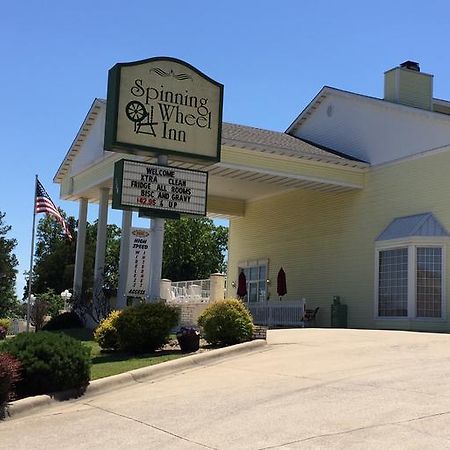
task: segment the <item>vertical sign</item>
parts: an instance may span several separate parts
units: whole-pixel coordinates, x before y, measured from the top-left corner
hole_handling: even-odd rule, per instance
[[[129,263],[126,290],[126,296],[137,297],[145,297],[150,275],[150,229],[139,228],[131,227]]]

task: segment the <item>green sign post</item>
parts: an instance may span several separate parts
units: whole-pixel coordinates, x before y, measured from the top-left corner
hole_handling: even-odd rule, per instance
[[[172,160],[200,162],[204,165],[220,161],[223,99],[223,85],[213,80],[186,62],[174,58],[161,57],[126,63],[119,63],[109,70],[104,150],[156,158],[158,164],[148,164],[140,160],[122,160],[115,164],[113,195],[113,208],[138,210],[141,215],[152,217],[151,268],[150,299],[159,298],[159,288],[161,275],[164,226],[164,217],[176,218],[183,214],[205,216],[207,210],[206,205],[208,173],[167,166],[169,156]]]

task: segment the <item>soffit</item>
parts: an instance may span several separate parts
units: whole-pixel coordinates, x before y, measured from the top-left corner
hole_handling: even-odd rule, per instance
[[[212,165],[207,165],[169,160],[169,164],[176,167],[208,171],[210,175],[209,193],[216,196],[239,199],[248,201],[271,195],[277,195],[288,190],[301,188],[325,191],[343,191],[363,188],[364,174],[368,167],[366,163],[339,155],[334,154],[322,148],[283,133],[235,124],[224,123],[222,133],[222,161]],[[74,200],[85,197],[94,202],[98,200],[98,187],[103,186],[112,186],[112,179],[114,162],[121,158],[134,159],[156,163],[156,158],[106,152],[103,156],[69,179],[71,164],[84,144],[95,121],[106,106],[105,100],[95,99],[80,129],[55,176],[54,181],[65,186],[61,190],[61,198]]]

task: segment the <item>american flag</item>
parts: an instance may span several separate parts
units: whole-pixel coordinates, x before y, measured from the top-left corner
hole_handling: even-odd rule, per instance
[[[42,185],[38,179],[37,181],[36,188],[35,211],[37,213],[45,213],[49,214],[59,221],[63,228],[64,232],[71,241],[73,238],[69,230],[67,223],[59,211]]]

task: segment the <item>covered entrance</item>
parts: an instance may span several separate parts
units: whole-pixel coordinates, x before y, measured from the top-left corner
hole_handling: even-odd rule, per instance
[[[169,166],[207,171],[209,175],[207,203],[207,212],[210,217],[230,218],[232,228],[234,222],[245,218],[248,206],[254,202],[277,203],[277,197],[290,191],[307,190],[339,194],[363,189],[364,175],[368,167],[366,163],[337,154],[286,134],[239,125],[224,123],[222,131],[221,161],[210,165],[198,163],[184,162],[169,159]],[[77,249],[73,289],[75,293],[81,292],[84,257],[87,210],[90,203],[99,203],[97,244],[95,260],[95,283],[101,283],[105,258],[106,226],[108,222],[108,212],[112,196],[113,170],[114,164],[124,156],[103,150],[106,106],[106,100],[95,99],[72,144],[53,179],[60,185],[60,198],[79,202]],[[231,264],[228,272],[227,297],[236,297],[236,285],[239,267],[247,271],[249,282],[249,302],[254,303],[277,300],[269,295],[270,285],[280,267],[271,267],[271,262],[252,258]],[[125,307],[124,284],[128,264],[127,257],[127,239],[132,222],[132,212],[122,211],[122,233],[120,260],[120,279],[118,288],[117,307]],[[156,158],[134,155],[129,155],[128,159],[156,163]],[[277,217],[262,217],[261,220],[277,222]],[[234,248],[230,246],[228,255],[232,258]],[[250,233],[259,233],[254,228]]]

